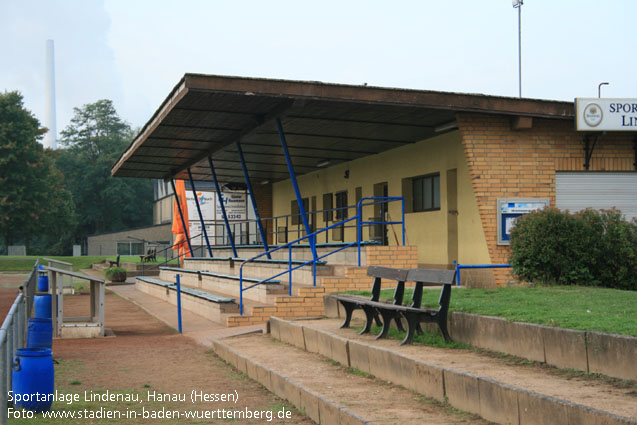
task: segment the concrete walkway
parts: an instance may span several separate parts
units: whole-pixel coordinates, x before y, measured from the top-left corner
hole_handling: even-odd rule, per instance
[[[265,325],[256,325],[228,328],[218,323],[214,322],[192,312],[182,309],[182,331],[184,335],[192,339],[196,342],[207,347],[211,347],[214,340],[240,335],[265,331]],[[107,289],[137,305],[172,328],[178,330],[178,318],[176,306],[155,297],[150,296],[142,292],[135,289],[135,285],[119,285],[106,287]]]

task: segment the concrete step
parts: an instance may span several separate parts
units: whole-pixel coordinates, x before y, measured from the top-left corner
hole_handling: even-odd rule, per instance
[[[237,275],[229,275],[212,272],[200,272],[190,269],[165,268],[161,270],[160,279],[172,282],[176,282],[176,275],[179,274],[181,284],[193,288],[199,289],[210,292],[217,292],[229,294],[238,300],[240,296],[240,283]],[[260,284],[244,292],[244,298],[263,303],[273,304],[276,296],[287,294],[287,285],[284,285],[277,280],[276,281]],[[259,279],[245,278],[243,282],[245,288],[259,282]]]
[[[337,425],[390,424],[412,425],[431,424],[463,424],[487,425],[487,421],[449,409],[434,400],[426,399],[406,389],[360,374],[326,361],[323,357],[274,340],[266,335],[255,334],[213,341],[213,348],[218,355],[254,380],[262,384],[270,391],[292,403],[317,424]]]
[[[291,321],[271,318],[271,331],[274,338],[294,345],[310,352],[316,352],[343,364],[411,389],[421,394],[441,401],[446,400],[454,407],[479,415],[490,421],[507,424],[637,424],[637,405],[634,385],[626,388],[598,378],[580,377],[556,373],[544,366],[512,364],[501,357],[462,349],[445,349],[421,345],[399,346],[398,340],[376,340],[372,335],[358,335],[355,329],[340,329],[341,320],[332,319]]]
[[[356,246],[352,246],[343,249],[325,258],[330,264],[342,264],[355,265],[358,261],[358,250]],[[259,255],[263,253],[263,247],[259,245],[252,245],[248,246],[237,246],[237,256],[244,258],[251,258]],[[312,259],[312,253],[309,245],[294,245],[292,251],[292,258],[295,260],[308,260]],[[323,244],[319,243],[316,250],[318,256],[322,256],[334,251],[344,246],[344,244],[337,243]],[[230,246],[222,247],[213,247],[213,255],[216,257],[232,257],[234,254]],[[288,248],[284,248],[271,253],[271,257],[276,259],[287,260],[289,253]],[[363,242],[361,246],[361,263],[366,265],[366,248],[369,246],[379,246],[378,243]],[[277,246],[270,246],[271,250]]]
[[[184,262],[184,268],[189,269],[214,272],[222,274],[239,276],[241,267],[242,259],[225,259],[187,258]],[[252,263],[247,263],[243,268],[243,276],[252,278],[265,279],[278,275],[273,279],[282,280],[288,280],[289,262],[280,260],[269,261],[265,260]],[[292,278],[294,282],[309,284],[313,283],[313,270],[311,265],[306,265],[297,269],[292,272]],[[335,274],[335,268],[330,265],[316,265],[316,276],[328,276]],[[293,267],[300,266],[297,262]]]
[[[219,294],[211,294],[200,290],[199,293],[191,291],[182,291],[181,298],[181,304],[183,309],[193,312],[209,320],[225,325],[227,321],[228,316],[238,313],[239,309],[238,305],[232,298]],[[167,302],[173,305],[177,306],[177,293],[172,283],[150,278],[138,278],[135,284],[135,288],[140,291],[151,296]],[[217,301],[213,300],[215,295],[221,298]],[[158,284],[162,282],[165,284]]]

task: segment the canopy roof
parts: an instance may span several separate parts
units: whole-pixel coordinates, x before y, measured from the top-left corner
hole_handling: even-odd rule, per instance
[[[113,176],[167,179],[172,178],[187,179],[186,169],[190,166],[195,180],[212,180],[207,157],[212,157],[219,180],[228,183],[244,181],[236,144],[240,140],[251,179],[256,182],[285,180],[289,177],[275,121],[280,117],[296,174],[305,174],[324,166],[352,160],[423,140],[453,127],[457,112],[468,112],[564,119],[574,119],[573,103],[564,102],[426,91],[265,79],[191,74],[186,74],[112,168]]]

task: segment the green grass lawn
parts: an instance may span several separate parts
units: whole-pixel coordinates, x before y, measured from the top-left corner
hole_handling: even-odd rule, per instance
[[[571,329],[599,331],[632,336],[637,336],[637,291],[625,291],[605,288],[556,286],[552,287],[506,287],[494,289],[483,289],[453,288],[450,309],[454,311],[501,317],[513,321],[526,322]],[[430,307],[437,307],[440,290],[424,290],[423,303]],[[381,291],[381,299],[393,300],[393,289]],[[348,293],[370,296],[371,292],[352,291]],[[406,288],[404,300],[410,300],[412,291]]]
[[[30,256],[22,257],[2,256],[0,259],[0,271],[27,271],[32,268],[36,259],[40,259],[40,264],[46,265],[49,263],[43,258],[49,258],[73,264],[73,270],[77,271],[82,269],[86,269],[90,268],[92,264],[108,260],[116,261],[116,256],[81,256],[77,257],[69,256]],[[140,263],[140,256],[120,256],[120,262],[129,263]],[[158,263],[165,261],[162,258],[158,258]],[[170,263],[177,263],[176,259]],[[151,265],[157,263],[148,263]]]

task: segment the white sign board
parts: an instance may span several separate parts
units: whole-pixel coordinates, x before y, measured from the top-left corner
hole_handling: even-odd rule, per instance
[[[222,197],[226,213],[228,220],[247,220],[247,198],[245,192],[223,192]],[[223,220],[223,214],[220,206],[217,204],[216,213],[216,220]]]
[[[216,192],[197,191],[197,196],[204,221],[215,219],[215,202]],[[188,219],[191,223],[195,221],[199,224],[199,217],[194,197],[192,191],[188,190],[186,193],[188,213]]]
[[[198,219],[195,221],[189,221],[189,234],[194,237],[191,240],[191,244],[194,246],[205,246],[206,242],[203,234],[203,230],[200,222]],[[215,228],[215,221],[205,221],[205,225],[208,239],[211,244],[214,244]]]
[[[623,98],[575,98],[576,122],[576,127],[577,131],[637,131],[637,99]]]

